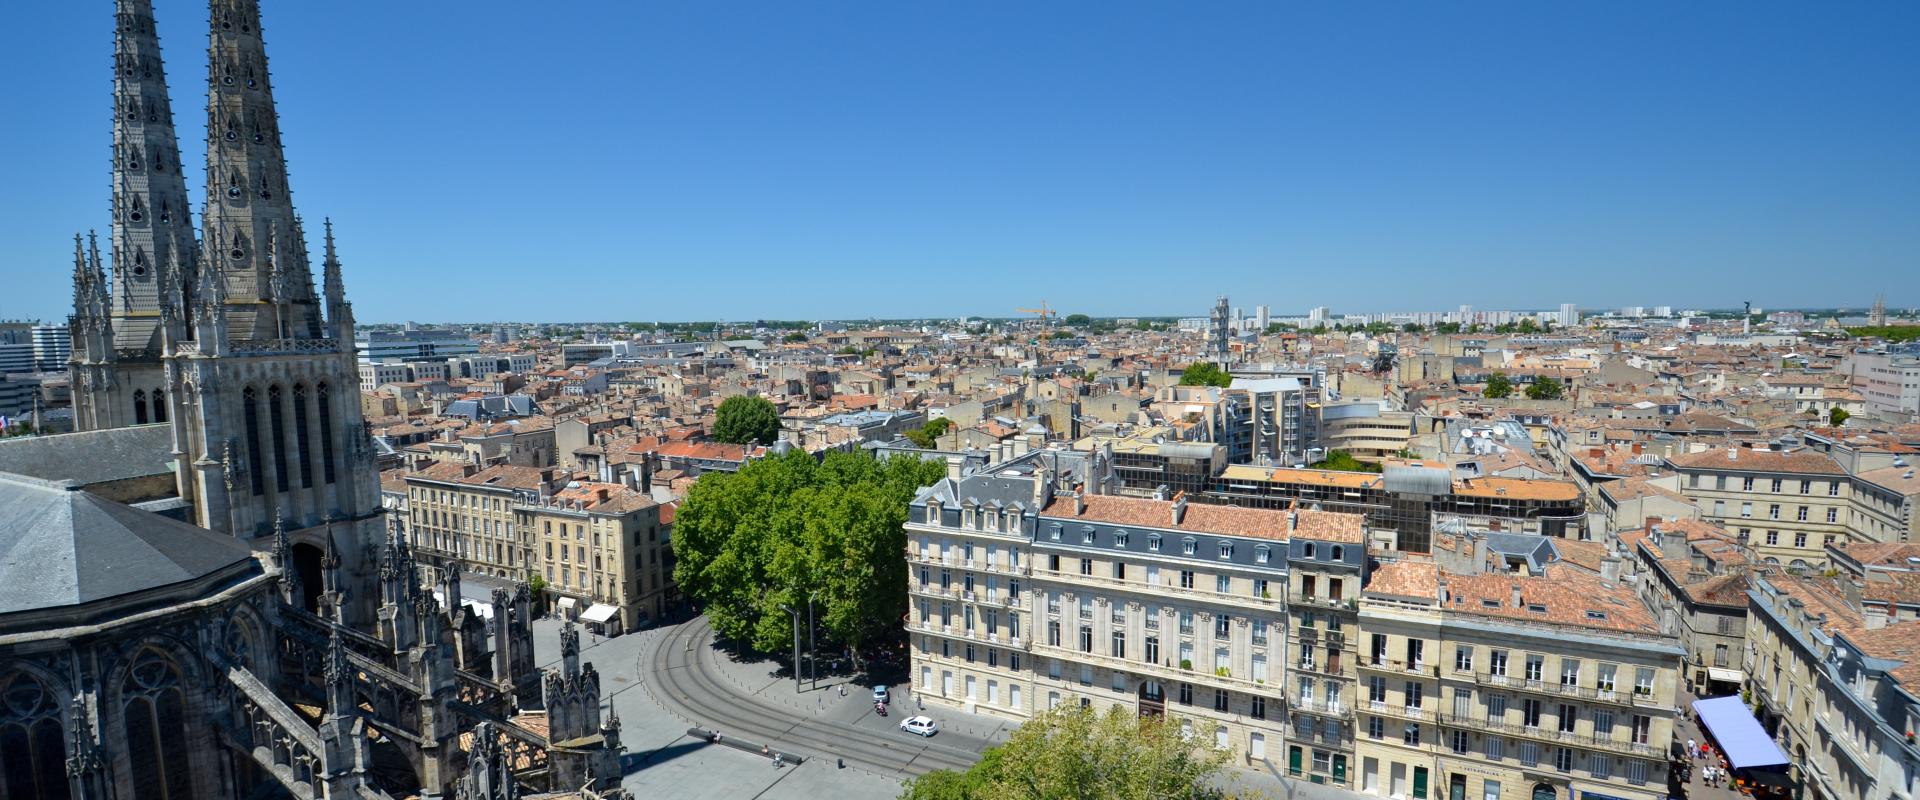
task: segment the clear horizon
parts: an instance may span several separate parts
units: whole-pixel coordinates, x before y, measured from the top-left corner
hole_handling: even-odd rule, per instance
[[[317,5],[265,0],[265,25],[297,206],[309,222],[334,218],[356,315],[367,321],[443,318],[662,320],[1012,317],[1039,302],[1090,316],[1200,316],[1222,292],[1244,309],[1330,307],[1339,313],[1653,305],[1866,308],[1878,294],[1898,309],[1920,303],[1920,48],[1920,4],[1701,3],[1676,6],[1486,2],[1442,7],[1233,3],[1192,8],[1076,3],[935,8],[860,1],[822,6],[592,3],[558,12],[491,0],[444,9],[353,0]],[[0,260],[12,280],[0,317],[63,320],[69,310],[71,233],[107,227],[112,4],[92,1],[23,7],[2,37],[18,109],[0,128],[17,170],[0,215]],[[172,98],[197,204],[203,155],[205,3],[156,0]]]

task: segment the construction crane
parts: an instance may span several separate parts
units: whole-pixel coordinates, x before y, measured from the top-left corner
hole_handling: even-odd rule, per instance
[[[1034,314],[1038,316],[1040,321],[1043,325],[1051,322],[1053,317],[1058,316],[1057,312],[1050,308],[1044,299],[1038,309],[1034,309],[1020,308],[1015,311],[1019,313]]]

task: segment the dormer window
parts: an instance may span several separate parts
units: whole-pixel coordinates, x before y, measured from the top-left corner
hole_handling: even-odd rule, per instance
[[[1265,564],[1269,562],[1270,558],[1270,549],[1265,546],[1256,546],[1254,553],[1255,564]]]
[[[1149,534],[1147,540],[1147,547],[1150,552],[1159,552],[1161,547],[1162,537],[1156,534]]]
[[[1331,560],[1336,561],[1344,561],[1344,547],[1341,545],[1332,545],[1331,550]]]
[[[1231,559],[1233,554],[1233,546],[1231,542],[1225,541],[1218,542],[1219,559]]]
[[[1116,548],[1125,549],[1128,544],[1128,533],[1125,531],[1117,531],[1112,534],[1113,543]]]
[[[1059,523],[1053,523],[1050,528],[1050,539],[1053,541],[1060,541],[1061,539],[1063,526]]]
[[[1306,542],[1303,547],[1303,553],[1305,558],[1309,559],[1313,559],[1317,557],[1316,550],[1316,544],[1312,542]]]
[[[999,529],[998,516],[990,511],[983,514],[985,525],[985,529],[989,531],[996,531]]]
[[[1184,555],[1191,556],[1197,554],[1197,540],[1191,537],[1183,538],[1182,545],[1182,550]]]
[[[941,521],[940,512],[940,505],[936,502],[929,502],[926,507],[925,523],[933,525],[939,525]]]
[[[1083,529],[1082,536],[1082,544],[1091,545],[1095,542],[1095,529],[1089,526]]]

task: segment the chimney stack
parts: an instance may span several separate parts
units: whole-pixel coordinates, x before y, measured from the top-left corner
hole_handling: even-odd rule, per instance
[[[1086,509],[1086,504],[1084,491],[1076,488],[1073,494],[1074,512],[1075,516],[1079,516],[1084,514]]]
[[[1184,517],[1187,507],[1188,502],[1184,490],[1175,496],[1175,498],[1171,507],[1172,526],[1177,527],[1183,523]]]
[[[1521,586],[1517,583],[1511,584],[1510,597],[1511,604],[1515,609],[1524,608]]]

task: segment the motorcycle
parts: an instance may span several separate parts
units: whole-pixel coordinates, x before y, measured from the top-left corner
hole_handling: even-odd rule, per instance
[[[885,703],[877,703],[875,705],[875,712],[877,716],[886,717],[888,713],[887,706]]]

